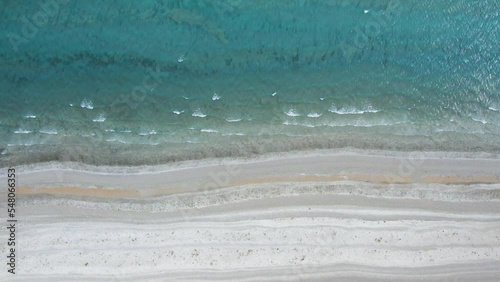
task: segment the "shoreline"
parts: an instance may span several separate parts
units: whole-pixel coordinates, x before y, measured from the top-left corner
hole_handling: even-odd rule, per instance
[[[344,129],[334,134],[309,133],[305,135],[290,136],[281,134],[274,135],[269,133],[253,137],[230,137],[226,138],[212,137],[205,140],[199,136],[192,136],[195,140],[187,141],[179,143],[161,143],[157,145],[133,144],[114,144],[110,142],[78,138],[72,140],[66,140],[64,144],[51,144],[4,148],[0,157],[0,166],[4,167],[13,164],[24,165],[65,162],[73,162],[87,164],[86,166],[112,167],[121,166],[125,167],[158,166],[175,164],[179,162],[199,161],[215,159],[246,159],[259,158],[263,156],[279,156],[319,151],[349,151],[375,153],[386,152],[391,155],[407,154],[409,152],[446,152],[450,155],[467,156],[486,154],[500,156],[500,147],[495,142],[499,138],[494,135],[484,135],[480,137],[471,134],[467,137],[462,134],[438,134],[434,136],[405,136],[393,135],[388,132],[377,133],[365,131],[353,132]],[[278,130],[272,126],[266,130]]]
[[[363,149],[346,148],[340,149],[296,150],[288,152],[271,152],[253,156],[239,157],[206,158],[200,159],[184,160],[161,164],[151,165],[139,165],[121,166],[99,165],[67,161],[68,162],[58,161],[40,162],[15,166],[19,170],[29,173],[56,170],[78,171],[104,175],[120,175],[125,174],[129,175],[152,174],[199,167],[200,166],[220,165],[222,163],[225,165],[231,165],[245,163],[254,163],[273,160],[295,159],[299,158],[325,155],[332,156],[342,155],[365,156],[373,156],[390,158],[409,159],[441,159],[445,158],[450,159],[466,159],[490,160],[500,159],[500,153],[484,152],[480,151],[476,152],[450,151],[406,151]],[[6,169],[13,166],[5,166],[0,169]]]
[[[84,166],[77,164],[51,163],[32,166],[22,166],[15,169],[20,176],[18,193],[25,194],[83,195],[99,197],[118,197],[147,198],[165,195],[207,191],[235,186],[276,183],[338,182],[345,181],[364,182],[376,184],[493,184],[500,183],[500,158],[495,155],[482,153],[478,156],[453,154],[440,152],[416,152],[400,153],[396,156],[390,156],[391,152],[382,151],[377,154],[357,151],[314,151],[275,155],[261,156],[257,158],[237,159],[217,159],[182,162],[169,165],[132,167],[100,167]],[[0,180],[6,176],[0,176]]]

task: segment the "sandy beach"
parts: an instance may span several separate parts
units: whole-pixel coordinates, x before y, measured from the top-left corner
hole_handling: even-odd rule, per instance
[[[500,281],[500,24],[500,1],[338,0],[311,1],[171,0],[131,1],[3,0],[0,11],[0,152],[0,220],[2,225],[0,281],[384,281]]]
[[[160,167],[142,167],[126,173],[124,168],[87,168],[82,170],[71,164],[46,164],[18,168],[18,238],[22,245],[19,249],[19,280],[31,280],[37,277],[53,281],[96,281],[171,280],[194,281],[220,280],[249,281],[382,280],[439,281],[445,279],[494,281],[500,273],[500,160],[494,155],[452,157],[445,154],[384,154],[316,151],[305,154],[292,154],[258,158],[191,162]]]

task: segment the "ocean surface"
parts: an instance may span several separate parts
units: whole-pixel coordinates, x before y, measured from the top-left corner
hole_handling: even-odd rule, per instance
[[[344,1],[338,0],[258,1],[97,1],[56,0],[26,1],[3,0],[0,9],[0,166],[55,161],[72,161],[100,165],[128,165],[157,164],[193,159],[252,156],[265,153],[317,149],[353,149],[415,151],[500,152],[500,0],[415,1]]]

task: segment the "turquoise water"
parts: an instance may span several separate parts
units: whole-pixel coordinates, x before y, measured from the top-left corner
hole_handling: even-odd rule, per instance
[[[500,1],[475,1],[193,1],[55,1],[3,1],[0,13],[0,96],[2,103],[0,114],[0,165],[50,161],[75,161],[97,164],[130,165],[163,163],[177,160],[249,155],[296,150],[335,148],[485,152],[500,152]]]

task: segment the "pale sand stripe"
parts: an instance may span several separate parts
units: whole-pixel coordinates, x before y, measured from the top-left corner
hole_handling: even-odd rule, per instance
[[[125,197],[128,198],[130,197],[137,198],[141,196],[137,190],[121,189],[100,189],[92,188],[70,187],[51,187],[39,188],[33,189],[32,187],[25,186],[21,187],[18,187],[17,192],[20,195],[38,195],[43,194],[58,195],[62,195],[66,196],[70,195],[81,196],[103,197],[110,198],[110,197],[117,198]]]
[[[380,175],[360,174],[353,174],[351,175],[323,176],[304,176],[282,177],[272,177],[252,179],[247,179],[243,178],[230,181],[226,187],[238,186],[252,184],[280,183],[301,182],[321,182],[348,181],[358,181],[382,184],[398,184],[421,183],[452,184],[489,184],[500,183],[500,179],[494,176],[488,175],[479,175],[467,177],[453,176],[430,176],[422,177],[420,182],[415,182],[411,177],[405,177],[391,178],[387,176]],[[41,194],[86,196],[110,198],[138,198],[176,194],[185,192],[181,187],[167,187],[156,189],[145,190],[112,188],[90,188],[71,186],[41,187],[35,188],[28,186],[23,186],[18,188],[18,194],[25,195],[37,195]],[[206,187],[198,185],[196,190],[200,191],[204,189],[209,190],[213,190],[220,187]],[[196,188],[196,182],[191,185]]]
[[[155,172],[146,172],[139,174],[111,174],[95,173],[88,171],[56,169],[41,171],[24,171],[21,167],[18,172],[19,178],[18,185],[35,188],[52,187],[99,187],[95,190],[96,196],[103,193],[96,190],[114,188],[128,190],[136,190],[139,196],[151,196],[178,193],[186,193],[252,183],[330,181],[351,180],[378,183],[441,183],[445,184],[458,183],[500,183],[500,159],[423,159],[418,161],[414,160],[383,156],[357,155],[317,155],[319,156],[296,157],[285,159],[257,160],[244,160],[237,163],[227,163],[223,161],[217,165],[207,165],[202,163],[191,167]],[[5,181],[5,176],[0,175],[0,182]],[[123,192],[114,191],[116,196]],[[146,170],[154,171],[154,167]]]

